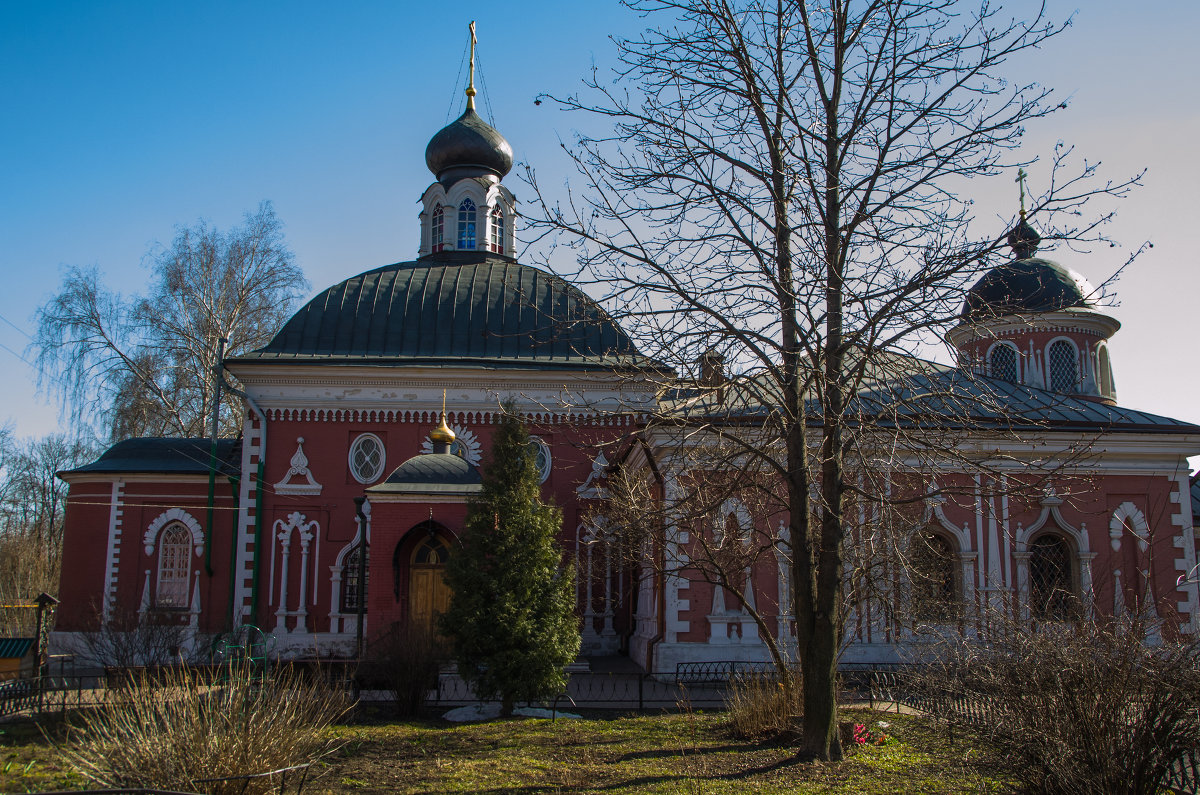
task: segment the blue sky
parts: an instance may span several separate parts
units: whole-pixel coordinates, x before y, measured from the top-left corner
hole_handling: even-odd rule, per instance
[[[557,145],[579,121],[533,101],[535,94],[571,92],[593,63],[603,68],[613,60],[609,36],[635,33],[643,21],[612,2],[409,3],[223,2],[6,2],[0,4],[0,273],[0,345],[23,355],[37,305],[54,293],[65,265],[98,265],[111,285],[133,293],[145,282],[144,255],[156,241],[169,242],[175,226],[203,218],[227,228],[262,199],[272,200],[314,291],[369,268],[415,256],[417,200],[430,181],[422,156],[429,137],[461,110],[460,73],[468,20],[477,19],[482,74],[493,122],[544,178],[561,183],[564,167]],[[1144,239],[1156,245],[1119,283],[1117,316],[1124,325],[1111,344],[1120,403],[1200,423],[1200,373],[1191,344],[1200,268],[1192,235],[1200,170],[1194,151],[1200,139],[1200,53],[1191,38],[1200,26],[1200,4],[1190,0],[1049,2],[1052,17],[1075,16],[1072,29],[1013,68],[1015,79],[1038,79],[1070,98],[1070,109],[1029,130],[1025,151],[1045,158],[1058,138],[1071,142],[1115,179],[1149,167],[1144,187],[1119,206],[1120,218],[1109,230],[1126,248],[1048,254],[1099,283]],[[0,423],[10,418],[19,436],[45,433],[57,427],[56,410],[34,392],[32,367],[0,347]],[[1011,177],[973,184],[982,216],[1009,216],[1013,199]],[[1019,16],[1035,4],[1024,0],[1005,4]]]

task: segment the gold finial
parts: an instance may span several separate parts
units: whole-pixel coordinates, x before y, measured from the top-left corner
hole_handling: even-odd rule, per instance
[[[1019,167],[1017,177],[1015,181],[1019,184],[1020,190],[1020,216],[1023,221],[1026,217],[1025,200],[1025,181],[1028,175],[1026,171],[1021,167]]]
[[[430,438],[431,442],[439,444],[452,444],[456,437],[452,429],[447,425],[446,418],[446,391],[443,389],[443,404],[440,423],[430,434]]]
[[[474,98],[477,92],[474,86],[475,56],[475,50],[477,41],[475,31],[475,22],[471,21],[469,25],[470,37],[469,81],[465,92],[467,97],[467,110],[475,110],[475,103]]]

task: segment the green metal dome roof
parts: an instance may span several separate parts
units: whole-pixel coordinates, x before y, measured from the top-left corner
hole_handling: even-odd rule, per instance
[[[1076,307],[1083,308],[1095,308],[1092,299],[1095,290],[1078,274],[1053,261],[1037,258],[1027,258],[1005,263],[990,270],[968,291],[961,314],[963,320],[976,321],[1010,315],[1025,315],[1049,312]]]
[[[481,489],[481,477],[479,471],[459,456],[448,453],[431,453],[414,456],[400,465],[381,483],[366,490],[368,494],[408,493],[431,494],[458,494],[462,495],[477,494]]]
[[[482,252],[443,252],[412,262],[390,265],[355,276],[321,292],[293,316],[266,347],[233,360],[248,362],[371,364],[387,365],[432,364],[526,367],[613,368],[644,362],[629,338],[593,300],[561,278],[507,258]]]
[[[427,146],[425,158],[428,167],[447,188],[459,179],[487,175],[503,178],[511,169],[513,164],[513,153],[510,145],[500,133],[484,121],[472,108],[468,108],[461,117],[435,134]]]

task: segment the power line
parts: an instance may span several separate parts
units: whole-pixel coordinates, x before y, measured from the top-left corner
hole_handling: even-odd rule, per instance
[[[26,364],[31,367],[36,367],[33,363],[28,361],[25,357],[15,351],[2,343],[0,343],[0,348],[2,348],[19,359]]]
[[[5,317],[0,313],[0,320],[7,324],[32,341],[33,337],[27,332]]]

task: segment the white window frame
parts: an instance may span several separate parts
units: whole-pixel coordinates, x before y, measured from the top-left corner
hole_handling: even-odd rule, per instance
[[[538,470],[539,476],[539,483],[545,483],[548,479],[552,470],[552,454],[549,446],[543,439],[538,436],[530,436],[530,443],[536,447],[535,454],[535,465]],[[542,460],[538,461],[539,455]]]
[[[376,435],[370,432],[358,434],[350,444],[347,461],[351,476],[357,481],[365,485],[370,485],[379,480],[386,467],[386,448],[381,439]],[[380,450],[379,464],[369,477],[360,473],[355,464],[355,454],[358,448],[368,440],[373,440]]]
[[[1004,347],[1012,350],[1014,357],[1014,365],[1015,381],[1012,383],[1022,383],[1021,370],[1021,360],[1020,351],[1014,343],[1007,341],[997,341],[988,348],[986,354],[986,366],[989,377],[1000,378],[995,372],[993,367],[992,360],[993,353],[997,348]]]
[[[180,521],[172,521],[163,527],[158,536],[157,542],[158,560],[154,603],[156,607],[168,609],[186,609],[189,605],[189,587],[191,583],[191,569],[190,562],[192,547],[192,536],[188,527]],[[177,537],[171,540],[167,537],[174,533]]]
[[[1081,385],[1081,367],[1080,350],[1075,341],[1068,337],[1060,336],[1052,339],[1047,343],[1044,349],[1044,355],[1045,359],[1047,388],[1053,391],[1062,391],[1066,394],[1079,394]],[[1071,385],[1070,389],[1066,391],[1060,390],[1055,386],[1055,378],[1051,350],[1058,342],[1064,342],[1071,347],[1074,357],[1074,362]]]

